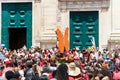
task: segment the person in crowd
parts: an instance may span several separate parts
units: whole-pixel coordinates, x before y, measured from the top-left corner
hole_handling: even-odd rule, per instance
[[[52,73],[50,69],[49,65],[46,61],[42,69],[41,76],[46,75],[48,79],[51,79],[52,77]]]
[[[11,80],[16,79],[17,80],[15,77],[15,76],[14,72],[10,71],[6,71],[5,76],[7,80]]]
[[[17,80],[22,80],[22,77],[18,71],[17,71],[13,73],[15,74],[14,75]]]
[[[39,79],[40,80],[49,80],[47,76],[48,75],[41,75]]]
[[[8,59],[4,60],[5,67],[4,65],[5,68],[3,69],[2,76],[4,78],[6,78],[5,75],[7,71],[14,71],[14,68],[12,66],[12,62]]]
[[[34,72],[32,68],[32,64],[33,66],[32,61],[31,62],[30,60],[26,62],[26,65],[27,67],[24,73],[25,79],[26,80],[36,80],[36,77]]]
[[[56,74],[57,70],[53,70],[55,71],[52,71],[52,79],[49,80],[58,80],[56,78]]]
[[[57,67],[56,63],[51,61],[50,64],[50,69],[52,72],[56,70],[57,68]]]
[[[115,69],[114,67],[113,76],[113,80],[120,80],[120,70],[117,66]]]
[[[71,62],[68,66],[69,70],[68,68],[68,75],[72,77],[77,80],[80,80],[82,75],[81,72],[80,68],[76,66],[75,62]]]
[[[112,74],[110,70],[106,68],[102,68],[100,72],[100,74],[98,78],[100,80],[112,80]]]
[[[90,51],[87,49],[80,50],[79,48],[75,48],[68,50],[70,51],[65,51],[62,53],[60,53],[58,48],[46,49],[42,49],[38,47],[35,47],[27,48],[24,47],[17,50],[12,50],[4,48],[0,48],[0,50],[6,58],[4,59],[0,59],[0,80],[8,80],[4,78],[6,77],[8,78],[5,74],[7,75],[11,73],[11,74],[13,73],[7,71],[12,71],[14,74],[15,76],[16,72],[19,72],[20,75],[17,74],[18,77],[11,78],[13,79],[11,80],[17,79],[26,80],[40,80],[38,79],[45,80],[49,80],[53,79],[60,80],[95,80],[93,79],[100,80],[110,80],[115,79],[113,80],[119,79],[118,74],[119,76],[120,64],[120,49],[118,48],[111,51],[106,50],[108,49],[103,49],[103,53],[102,51],[97,51],[99,52],[95,54],[95,52],[91,50]],[[54,75],[54,71],[56,71],[55,73]],[[37,75],[37,79],[36,78]]]
[[[73,80],[75,79],[71,77],[67,74],[69,74],[68,71],[68,66],[65,64],[60,64],[57,69],[56,75],[56,79],[59,80]]]
[[[0,77],[3,75],[4,65],[2,64],[0,64]]]

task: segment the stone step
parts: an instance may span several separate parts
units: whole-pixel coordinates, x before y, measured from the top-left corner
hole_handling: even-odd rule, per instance
[[[110,38],[110,40],[120,40],[120,33],[111,33]]]
[[[42,42],[56,42],[58,40],[54,37],[43,37],[39,40]]]
[[[58,37],[55,35],[44,35],[41,37]]]
[[[43,35],[56,35],[56,33],[55,32],[51,32],[47,31],[49,32],[44,32]]]

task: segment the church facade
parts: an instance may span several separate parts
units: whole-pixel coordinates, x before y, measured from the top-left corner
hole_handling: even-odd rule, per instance
[[[6,47],[12,49],[17,48],[15,49],[22,47],[24,44],[28,47],[35,46],[39,46],[42,48],[50,48],[56,46],[57,41],[56,30],[59,27],[63,34],[64,36],[64,32],[67,26],[69,29],[69,34],[70,48],[73,48],[78,47],[81,49],[86,48],[91,46],[92,44],[91,40],[94,39],[96,46],[100,49],[106,48],[111,49],[112,49],[119,45],[120,41],[120,26],[119,21],[120,11],[119,6],[120,0],[1,0],[0,3],[0,23],[1,21],[0,30],[0,40],[1,44],[5,44]]]

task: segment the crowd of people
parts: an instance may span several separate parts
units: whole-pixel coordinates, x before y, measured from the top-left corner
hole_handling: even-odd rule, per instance
[[[5,48],[0,48],[0,54],[3,54],[2,58],[0,60],[0,80],[120,80],[120,49],[118,48],[111,51],[106,50],[108,49],[103,49],[103,51],[101,51],[97,50],[96,52],[91,50],[85,49],[81,50],[78,48],[74,48],[68,51],[64,51],[64,53],[60,53],[59,49],[55,47],[54,47],[50,49],[42,49],[38,47],[32,47],[28,49],[24,46],[23,48],[16,50],[9,50]]]

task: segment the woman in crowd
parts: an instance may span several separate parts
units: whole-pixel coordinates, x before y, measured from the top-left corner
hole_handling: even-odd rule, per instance
[[[70,77],[68,74],[68,66],[65,64],[60,64],[57,69],[56,75],[56,79],[59,80],[74,80],[74,78]]]

